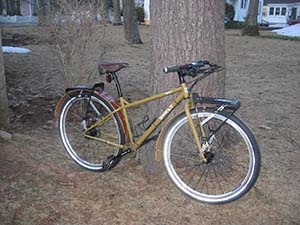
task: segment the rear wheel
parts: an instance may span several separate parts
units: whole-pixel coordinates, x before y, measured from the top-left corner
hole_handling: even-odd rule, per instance
[[[121,144],[124,144],[124,133],[120,121],[120,119],[117,114],[113,114],[107,117],[107,119],[104,123],[89,130],[89,128],[112,112],[113,108],[101,97],[88,92],[87,94],[78,94],[70,98],[64,105],[61,111],[59,121],[59,131],[62,142],[66,151],[75,162],[86,169],[94,171],[102,172],[106,170],[108,165],[105,164],[109,158],[113,158],[120,153],[120,149],[111,145],[104,143],[95,139],[100,138],[109,141]],[[110,168],[114,167],[119,162],[122,157],[118,157],[111,161],[110,159]],[[90,137],[84,137],[85,132]]]
[[[201,142],[209,144],[207,149],[203,144],[202,150],[208,162],[202,161],[188,122],[187,116],[183,113],[176,117],[169,125],[162,140],[163,154],[164,165],[169,176],[178,189],[190,197],[197,200],[208,203],[217,204],[225,203],[233,201],[241,197],[249,191],[254,184],[259,174],[260,168],[260,153],[259,148],[252,133],[243,122],[233,115],[228,119],[226,113],[220,113],[216,114],[212,111],[191,111],[192,118],[196,126]],[[200,126],[202,126],[205,135],[201,135]]]

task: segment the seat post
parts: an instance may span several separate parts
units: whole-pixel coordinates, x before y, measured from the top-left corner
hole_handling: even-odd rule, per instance
[[[123,96],[120,84],[118,78],[117,74],[114,72],[112,74],[113,79],[115,82],[118,94],[118,98],[123,97]]]

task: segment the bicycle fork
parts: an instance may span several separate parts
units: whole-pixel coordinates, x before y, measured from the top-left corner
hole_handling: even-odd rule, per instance
[[[225,123],[237,110],[240,106],[240,101],[237,99],[221,99],[205,97],[201,97],[196,93],[192,93],[192,101],[185,101],[185,111],[197,146],[201,160],[208,164],[210,160],[211,162],[209,151],[211,142],[214,135]],[[190,110],[190,105],[194,105],[196,102],[201,104],[205,103],[214,104],[218,106],[215,112],[210,116],[203,120],[198,120],[203,144],[201,142],[198,135],[199,135],[194,122],[191,115]],[[224,110],[227,107],[231,112],[226,118],[214,131],[214,132],[207,137],[203,125],[207,123],[210,120],[215,117],[215,115]],[[197,108],[195,106],[196,110],[197,112]]]
[[[203,162],[207,163],[207,160],[204,154],[204,152],[202,148],[202,144],[206,144],[205,143],[201,143],[200,138],[199,140],[199,135],[194,122],[191,115],[190,108],[190,101],[185,101],[185,112],[188,119],[189,124],[195,141],[198,149],[199,155],[201,157],[201,161],[205,161]],[[202,126],[200,124],[200,129],[202,137],[204,137],[205,133]],[[208,147],[207,145],[206,147]]]

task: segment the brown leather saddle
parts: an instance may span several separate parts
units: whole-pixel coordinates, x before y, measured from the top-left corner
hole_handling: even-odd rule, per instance
[[[123,68],[125,68],[129,66],[129,64],[125,62],[118,63],[110,62],[100,62],[98,65],[99,70],[100,74],[113,73],[114,73],[122,69]]]

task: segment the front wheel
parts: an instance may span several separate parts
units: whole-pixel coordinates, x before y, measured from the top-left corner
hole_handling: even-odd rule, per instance
[[[212,111],[207,110],[203,111],[199,110],[192,110],[191,115],[197,129],[201,143],[206,143],[201,150],[206,157],[207,162],[202,161],[192,133],[185,113],[181,113],[170,122],[162,140],[163,156],[163,160],[167,173],[172,181],[183,193],[196,200],[201,201],[206,203],[217,204],[227,203],[238,199],[247,193],[254,184],[259,174],[260,168],[260,152],[256,141],[252,133],[246,125],[233,114],[229,119],[226,111],[216,114]]]

